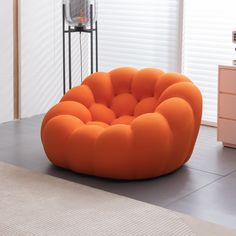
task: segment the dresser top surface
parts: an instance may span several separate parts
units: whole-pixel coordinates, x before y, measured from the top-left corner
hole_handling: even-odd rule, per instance
[[[223,64],[218,66],[220,67],[218,68],[223,69],[229,69],[236,70],[236,65],[228,64]]]

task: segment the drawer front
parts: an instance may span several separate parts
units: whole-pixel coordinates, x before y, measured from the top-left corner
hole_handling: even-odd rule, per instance
[[[219,94],[219,117],[222,118],[235,119],[236,121],[236,95],[226,94]]]
[[[236,70],[230,69],[220,69],[219,72],[219,90],[220,92],[231,93],[236,94]]]
[[[218,122],[218,140],[223,142],[236,145],[236,121],[223,119],[219,119]]]

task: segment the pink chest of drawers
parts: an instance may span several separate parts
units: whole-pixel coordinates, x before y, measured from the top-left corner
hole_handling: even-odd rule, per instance
[[[236,148],[236,66],[228,66],[220,65],[218,73],[219,77],[218,92],[218,141],[222,141],[224,146]]]

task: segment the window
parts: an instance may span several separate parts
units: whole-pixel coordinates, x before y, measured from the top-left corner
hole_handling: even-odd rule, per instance
[[[235,45],[232,42],[232,32],[236,26],[236,15],[235,11],[236,5],[236,0],[222,0],[218,1],[212,0],[186,0],[184,8],[184,22],[183,45],[183,73],[190,77],[200,89],[203,95],[204,102],[203,117],[204,121],[216,122],[217,118],[217,95],[218,73],[218,64],[232,64],[232,60],[236,58],[236,53],[234,50]]]
[[[133,66],[138,68],[149,67],[156,67],[161,68],[164,70],[177,70],[178,64],[178,6],[178,0],[147,0],[143,1],[131,0],[121,0],[117,1],[105,0],[101,0],[98,7],[99,11],[99,46],[100,50],[99,59],[99,70],[108,71],[113,68],[121,66]]]
[[[222,0],[218,1],[212,0],[185,0],[184,5],[183,32],[179,26],[182,21],[182,0],[145,0],[147,1],[124,0],[116,1],[104,0],[99,1],[99,36],[100,57],[99,61],[100,69],[106,71],[119,66],[128,65],[140,68],[143,67],[158,67],[168,71],[179,71],[178,63],[181,63],[182,72],[191,78],[195,84],[199,87],[203,95],[204,102],[203,111],[203,121],[216,122],[217,114],[217,102],[218,64],[231,64],[236,55],[231,37],[232,30],[236,27],[235,0]],[[179,43],[183,37],[182,47],[178,47]]]
[[[131,0],[121,0],[117,1],[105,0],[99,0],[98,8],[99,18],[99,71],[108,71],[116,67],[125,66],[133,66],[138,68],[149,67],[156,67],[168,71],[180,71],[182,67],[182,72],[192,79],[202,92],[204,101],[203,121],[216,122],[217,112],[217,100],[218,64],[232,64],[232,59],[236,59],[236,52],[232,43],[231,34],[236,26],[236,0],[199,0],[147,0],[143,1]],[[21,97],[22,117],[44,112],[53,104],[58,101],[62,93],[61,36],[61,2],[56,0],[45,1],[27,0],[21,2]],[[73,86],[80,83],[80,71],[79,38],[76,34],[72,37],[73,49],[72,54],[73,62]],[[89,59],[86,55],[89,50],[87,36],[83,36],[83,43],[85,47],[83,51],[83,76],[86,76],[89,68]],[[184,12],[181,6],[184,1]],[[182,32],[182,21],[184,22]]]

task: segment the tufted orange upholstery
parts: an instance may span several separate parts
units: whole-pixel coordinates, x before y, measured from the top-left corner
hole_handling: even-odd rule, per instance
[[[120,179],[142,179],[155,177],[169,173],[177,169],[189,160],[198,134],[201,119],[202,107],[202,99],[200,91],[187,77],[177,73],[165,73],[157,69],[149,69],[137,70],[129,67],[115,69],[109,73],[99,72],[88,76],[81,86],[75,87],[66,93],[58,104],[50,109],[43,120],[41,132],[42,143],[49,160],[56,165],[65,168],[81,173],[104,177]]]

